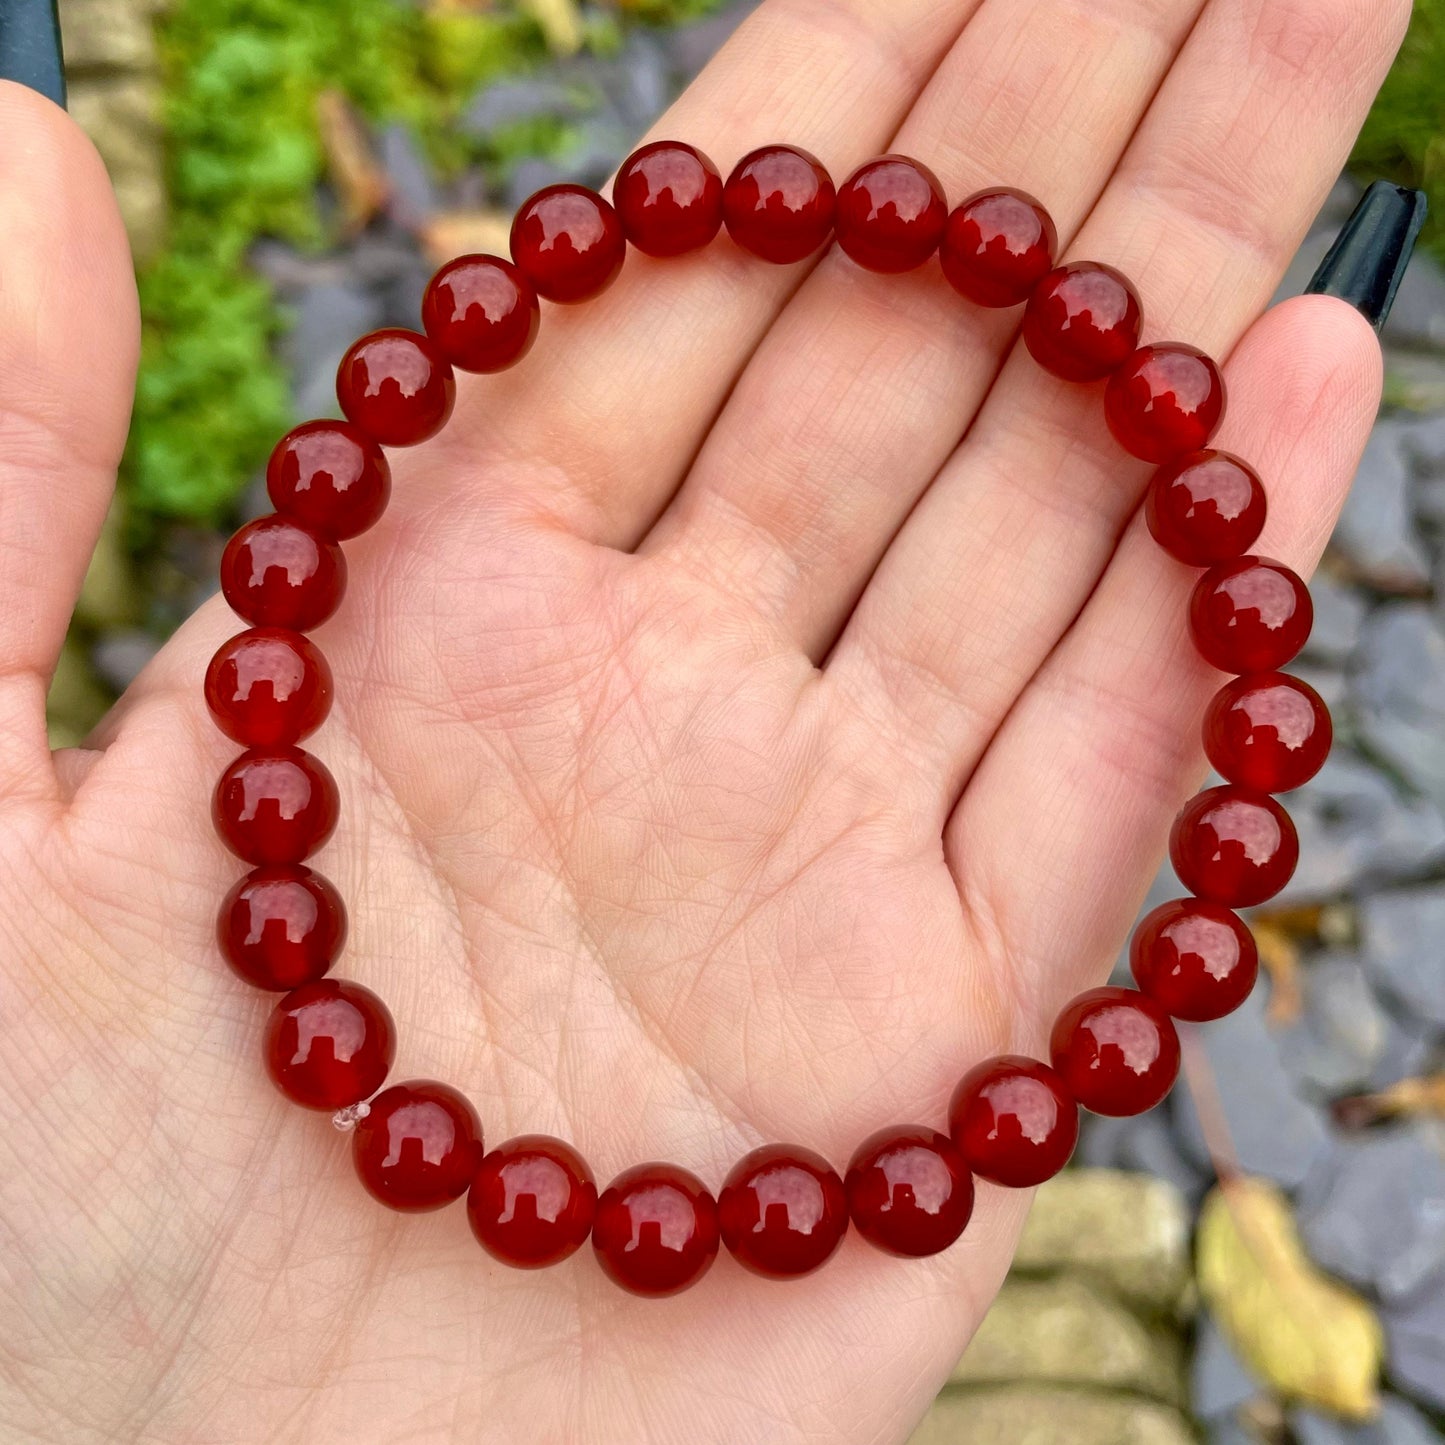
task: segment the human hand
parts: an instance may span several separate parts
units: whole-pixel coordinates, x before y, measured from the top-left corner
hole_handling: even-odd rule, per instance
[[[839,1164],[879,1124],[941,1121],[950,1088],[982,1056],[1040,1050],[1058,1006],[1106,973],[1160,855],[1169,820],[1202,772],[1196,720],[1219,678],[1194,658],[1181,623],[1191,575],[1157,551],[1134,514],[1147,474],[1108,438],[1095,393],[1053,381],[1013,344],[1018,317],[962,304],[936,272],[874,277],[832,251],[801,267],[769,268],[722,239],[702,254],[659,264],[633,252],[617,285],[586,308],[548,310],[537,349],[514,373],[461,382],[456,418],[436,442],[393,458],[397,486],[385,521],[349,546],[350,595],[317,637],[337,676],[337,708],[312,744],[342,785],[341,828],[315,861],[349,900],[352,938],[336,972],[376,989],[396,1013],[402,1047],[391,1078],[442,1077],[474,1099],[490,1141],[541,1130],[573,1140],[602,1181],[638,1160],[670,1158],[718,1186],[732,1161],[761,1141],[798,1141]],[[268,1005],[223,968],[212,937],[215,906],[241,869],[212,836],[207,798],[230,755],[199,698],[206,660],[238,623],[214,600],[182,629],[82,749],[48,754],[42,704],[125,435],[137,331],[129,264],[100,163],[62,113],[17,86],[0,88],[0,1102],[0,1309],[6,1322],[0,1412],[17,1439],[121,1441],[902,1441],[958,1355],[1005,1273],[1027,1198],[985,1185],[964,1240],[930,1261],[890,1260],[852,1235],[826,1270],[796,1285],[765,1284],[722,1259],[700,1287],[667,1302],[624,1296],[582,1255],[542,1274],[510,1272],[475,1247],[461,1210],[399,1218],[364,1196],[327,1121],[287,1107],[260,1069],[259,1032]],[[989,182],[1022,186],[1052,209],[1068,255],[1108,260],[1140,285],[1148,338],[1182,337],[1228,359],[1232,405],[1219,442],[1258,464],[1273,506],[1262,550],[1307,570],[1328,535],[1379,399],[1380,353],[1366,321],[1340,301],[1306,297],[1256,319],[1343,161],[1409,14],[1400,0],[769,0],[656,128],[730,164],[770,139],[814,150],[837,178],[884,149],[916,155],[957,199]]]

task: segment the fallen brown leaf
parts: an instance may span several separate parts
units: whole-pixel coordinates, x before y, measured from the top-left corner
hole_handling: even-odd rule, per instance
[[[1430,1116],[1445,1118],[1445,1072],[1404,1079],[1384,1090],[1338,1100],[1334,1107],[1335,1117],[1344,1127],[1359,1128],[1391,1118]]]
[[[343,94],[335,90],[326,90],[317,95],[316,104],[318,129],[327,160],[329,174],[341,204],[345,226],[349,233],[359,230],[375,217],[387,201],[390,191],[388,178],[376,159],[364,123]]]

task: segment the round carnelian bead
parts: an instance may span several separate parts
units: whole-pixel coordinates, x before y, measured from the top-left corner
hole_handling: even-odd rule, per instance
[[[1192,897],[1170,901],[1153,910],[1137,926],[1130,945],[1131,970],[1139,988],[1174,1018],[1204,1023],[1235,1011],[1251,993],[1257,977],[1258,957],[1255,942],[1247,926],[1229,909]]]
[[[581,1156],[564,1142],[542,1135],[525,1135],[502,1143],[483,1158],[471,1185],[467,1207],[470,1225],[477,1240],[493,1257],[513,1267],[532,1269],[550,1266],[572,1255],[587,1240],[593,1226],[599,1196],[592,1173]]]
[[[580,303],[598,296],[612,284],[624,264],[626,246],[621,224],[614,208],[594,191],[576,184],[564,183],[543,188],[522,204],[511,227],[511,252],[516,263],[540,296],[557,303]]]
[[[995,309],[1023,304],[1053,266],[1058,233],[1048,212],[1035,199],[1020,191],[998,188],[981,191],[964,201],[949,216],[940,247],[940,260],[944,275],[956,291],[973,303]]]
[[[1174,1026],[1162,1008],[1148,996],[1123,988],[1101,987],[1079,995],[1059,1014],[1051,1034],[1051,1061],[1073,1097],[1094,1113],[1118,1117],[1140,1114],[1157,1105],[1171,1089],[1180,1065],[1180,1045]]]
[[[1277,672],[1241,676],[1226,684],[1212,700],[1205,717],[1203,731],[1206,754],[1214,768],[1227,780],[1270,793],[1286,792],[1301,786],[1318,773],[1328,756],[1334,738],[1329,711],[1319,694],[1303,680]]]
[[[339,546],[290,518],[274,514],[258,518],[239,529],[228,542],[219,567],[222,592],[233,611],[252,624],[306,631],[319,625],[335,613],[345,591],[347,566]]]
[[[1111,431],[1125,450],[1145,461],[1160,463],[1204,448],[1219,426],[1226,406],[1226,389],[1218,365],[1202,351],[1182,343],[1157,343],[1137,349],[1109,379],[1105,395],[1105,417]]]
[[[268,1073],[282,1093],[305,1108],[334,1112],[367,1099],[382,1085],[395,1054],[395,1029],[391,1014],[379,997],[364,987],[346,980],[325,979],[299,987],[278,1001],[268,1021],[264,1038],[264,1057]]]
[[[749,153],[735,167],[724,186],[724,219],[730,236],[739,246],[775,265],[793,263],[812,255],[828,240],[835,219],[836,189],[821,162],[807,152],[785,145],[770,145]]]
[[[224,959],[234,972],[250,985],[273,991],[288,991],[324,977],[341,951],[347,932],[347,918],[341,897],[330,881],[302,865],[257,868],[233,885],[220,908],[217,921],[217,938]]]
[[[821,1156],[799,1146],[767,1145],[748,1153],[731,1171],[717,1199],[721,1238],[734,1257],[751,1272],[774,1279],[798,1278],[817,1270],[833,1255],[844,1237],[848,1222],[848,1206],[842,1180]]]
[[[955,1090],[949,1109],[950,1134],[972,1173],[1001,1185],[1018,1188],[1036,1186],[1060,1171],[1072,1156],[1079,1134],[1078,1107],[1056,1072],[1045,1064],[1023,1056],[1007,1055],[988,1059],[969,1072]]]
[[[233,761],[222,774],[213,797],[213,820],[221,839],[236,855],[255,865],[300,863],[332,835],[339,813],[339,794],[334,778],[318,759],[297,747],[248,750]]]
[[[1254,544],[1263,529],[1267,511],[1265,491],[1257,472],[1237,457],[1214,449],[1185,455],[1159,469],[1146,492],[1145,517],[1152,536],[1165,551],[1185,565],[1207,567],[1242,555]]]
[[[844,1180],[853,1225],[875,1247],[898,1256],[919,1257],[935,1254],[950,1246],[961,1235],[971,1216],[974,1198],[973,1182],[965,1161],[949,1137],[921,1125],[885,1128],[871,1135],[854,1154]]]
[[[472,373],[495,373],[516,364],[531,349],[540,328],[540,305],[534,287],[513,263],[491,255],[465,255],[448,262],[433,275],[422,298],[422,326],[439,352],[452,367]]]
[[[1204,899],[1232,908],[1254,906],[1274,896],[1288,883],[1298,862],[1299,848],[1295,827],[1285,810],[1269,795],[1231,784],[1205,790],[1191,799],[1174,821],[1170,842],[1170,857],[1177,875],[1189,891]]]
[[[1191,595],[1189,615],[1191,635],[1201,656],[1215,668],[1232,673],[1273,671],[1289,662],[1305,645],[1313,624],[1313,605],[1306,585],[1298,575],[1284,564],[1251,554],[1216,566],[1199,579]]]
[[[390,468],[378,444],[358,428],[346,422],[325,420],[306,422],[283,437],[273,451],[267,465],[267,490],[275,509],[326,538],[344,540],[364,532],[378,521],[389,501],[391,487]]]
[[[281,628],[256,628],[233,637],[221,646],[209,664],[204,683],[205,699],[218,728],[242,745],[266,747],[294,743],[314,732],[329,714],[333,692],[332,672],[320,650],[302,634]]]
[[[695,1284],[712,1265],[719,1247],[719,1230],[716,1203],[701,1181],[684,1169],[665,1163],[639,1164],[616,1177],[599,1198],[592,1233],[593,1246],[601,1267],[619,1286],[637,1295],[658,1297],[676,1294]]]
[[[1062,379],[1079,382],[1100,381],[1121,366],[1137,348],[1142,316],[1141,304],[1133,285],[1116,269],[1100,263],[1077,261],[1054,269],[1036,286],[1029,300],[1023,323],[1023,337],[1029,352],[1042,367]]]
[[[473,1106],[460,1092],[442,1082],[415,1080],[391,1086],[371,1101],[367,1115],[356,1123],[352,1143],[353,1164],[365,1189],[380,1202],[401,1212],[424,1212],[441,1208],[466,1194],[483,1156],[481,1123]]]
[[[836,191],[835,222],[838,245],[854,262],[870,271],[895,275],[923,265],[937,251],[949,215],[941,182],[925,165],[903,155],[886,155],[861,165]]]
[[[337,372],[337,396],[346,418],[385,446],[408,446],[422,443],[444,428],[455,403],[455,379],[451,366],[427,337],[403,328],[384,328],[358,339],[343,357]]]
[[[628,242],[653,257],[671,257],[705,247],[716,237],[723,220],[723,183],[720,173],[711,160],[689,144],[673,141],[661,141],[641,147],[625,160],[613,185],[613,200]]]

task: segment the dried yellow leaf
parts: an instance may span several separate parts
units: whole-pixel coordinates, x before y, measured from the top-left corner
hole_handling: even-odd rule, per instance
[[[1261,1179],[1242,1177],[1218,1186],[1203,1203],[1197,1238],[1197,1271],[1201,1293],[1216,1322],[1240,1356],[1262,1380],[1286,1397],[1314,1404],[1351,1419],[1366,1419],[1376,1411],[1383,1336],[1375,1313],[1364,1299],[1319,1271],[1303,1251],[1289,1202],[1275,1186]]]
[[[582,17],[576,0],[523,0],[524,9],[529,12],[541,29],[550,50],[559,55],[571,55],[580,49],[584,38]]]

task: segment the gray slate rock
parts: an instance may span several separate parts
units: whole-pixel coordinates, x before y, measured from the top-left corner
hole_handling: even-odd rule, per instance
[[[1445,1411],[1445,1273],[1431,1281],[1411,1300],[1399,1306],[1382,1308],[1381,1316],[1385,1329],[1388,1366],[1392,1381],[1406,1393],[1433,1409]]]
[[[1387,420],[1377,423],[1370,437],[1330,545],[1369,584],[1382,592],[1417,593],[1429,584],[1431,563],[1416,529],[1411,503],[1411,468],[1404,427],[1398,422]]]
[[[1212,1171],[1204,1169],[1183,1153],[1173,1131],[1166,1110],[1156,1109],[1135,1117],[1115,1118],[1085,1114],[1077,1156],[1080,1163],[1089,1167],[1144,1173],[1170,1182],[1181,1192],[1193,1210],[1197,1208],[1213,1179]]]
[[[1436,1054],[1442,1032],[1437,1027],[1415,1017],[1398,1013],[1389,1017],[1385,1046],[1367,1085],[1370,1091],[1384,1090],[1407,1078],[1414,1078],[1433,1071],[1437,1067]]]
[[[472,135],[485,136],[500,127],[519,122],[545,118],[568,119],[578,115],[586,103],[573,84],[541,76],[519,79],[502,79],[479,91],[460,118],[459,128]]]
[[[1292,1413],[1290,1420],[1298,1445],[1442,1445],[1442,1437],[1419,1410],[1398,1396],[1384,1396],[1377,1418],[1364,1424],[1354,1424],[1314,1410],[1302,1409]]]
[[[1415,787],[1441,805],[1445,805],[1445,633],[1437,616],[1425,604],[1396,604],[1376,609],[1364,626],[1350,681],[1355,713],[1363,737]]]
[[[1419,251],[1402,280],[1391,315],[1382,329],[1382,339],[1388,344],[1403,344],[1409,347],[1435,349],[1445,348],[1445,272],[1431,256]]]
[[[1239,1408],[1264,1393],[1265,1389],[1240,1360],[1211,1318],[1202,1315],[1198,1326],[1190,1368],[1190,1404],[1194,1415],[1207,1422],[1233,1416]]]
[[[1403,796],[1388,776],[1339,743],[1320,773],[1304,788],[1291,797],[1289,809],[1300,835],[1300,863],[1281,900],[1293,902],[1325,900],[1357,886],[1399,880],[1422,872],[1445,856],[1445,817],[1431,801]]]
[[[97,640],[91,652],[91,662],[98,676],[117,693],[125,691],[159,650],[160,641],[153,633],[132,629],[106,633]]]
[[[1347,731],[1347,718],[1350,701],[1349,684],[1344,672],[1337,668],[1302,659],[1291,665],[1290,672],[1313,687],[1330,711],[1337,736]]]
[[[751,11],[755,10],[762,0],[739,0],[716,14],[694,24],[676,28],[664,33],[664,44],[674,66],[681,76],[689,78],[697,73],[716,53]]]
[[[1445,1270],[1445,1153],[1440,1129],[1424,1122],[1341,1140],[1305,1182],[1296,1204],[1301,1236],[1311,1257],[1323,1268],[1387,1301],[1403,1301],[1417,1294],[1431,1277]]]
[[[1346,663],[1356,647],[1368,609],[1367,601],[1358,590],[1320,569],[1309,583],[1314,610],[1313,628],[1302,655],[1310,661],[1340,664]]]
[[[390,213],[396,223],[409,229],[419,227],[440,209],[441,198],[430,167],[409,128],[396,122],[382,129],[378,145],[379,159],[390,184]]]
[[[1300,1020],[1279,1033],[1279,1045],[1286,1068],[1303,1085],[1330,1096],[1365,1088],[1383,1055],[1389,1036],[1390,1020],[1374,996],[1357,957],[1339,954],[1320,957],[1309,964],[1304,977],[1304,1005]]]
[[[1414,418],[1403,423],[1405,447],[1417,470],[1425,477],[1445,477],[1445,414],[1436,413]]]
[[[1445,1030],[1445,883],[1378,893],[1364,899],[1358,909],[1362,954],[1367,972],[1374,982],[1400,1005],[1403,1012]]]
[[[283,351],[292,375],[298,413],[303,416],[335,415],[334,383],[337,365],[355,338],[380,324],[383,312],[376,296],[369,290],[350,283],[321,282],[304,289],[294,307],[292,328],[284,340]]]
[[[647,128],[666,107],[671,97],[673,85],[672,70],[666,51],[656,35],[644,30],[632,29],[615,63],[602,78],[602,85],[610,108],[622,126],[634,135]]]
[[[1281,1059],[1277,1041],[1265,1023],[1266,989],[1260,987],[1235,1014],[1197,1030],[1194,1037],[1211,1065],[1212,1082],[1239,1165],[1247,1173],[1261,1175],[1291,1189],[1302,1183],[1326,1147],[1327,1135],[1322,1110],[1299,1096]],[[1184,1154],[1202,1168],[1212,1167],[1198,1111],[1186,1082],[1181,1081],[1168,1104]]]

